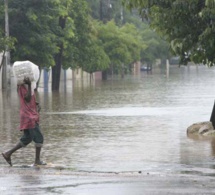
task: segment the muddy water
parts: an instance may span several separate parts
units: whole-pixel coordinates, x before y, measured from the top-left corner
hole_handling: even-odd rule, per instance
[[[188,138],[186,134],[187,127],[193,123],[203,121],[209,121],[215,97],[215,90],[214,86],[215,80],[215,68],[197,67],[190,67],[171,67],[169,79],[166,77],[165,72],[158,70],[154,70],[152,74],[142,73],[139,75],[126,76],[124,80],[117,78],[111,80],[92,83],[67,81],[67,83],[62,85],[59,93],[53,93],[46,89],[40,88],[37,95],[42,107],[40,124],[45,137],[44,147],[42,153],[42,157],[45,161],[57,164],[62,164],[76,171],[82,170],[87,171],[137,171],[178,172],[195,171],[204,168],[208,170],[214,167],[215,144],[214,140],[209,140]],[[6,150],[14,145],[22,134],[17,129],[19,122],[19,117],[18,113],[19,105],[18,99],[15,89],[10,92],[0,93],[0,134],[1,140],[0,145],[1,151]],[[19,165],[33,164],[34,158],[34,145],[30,144],[28,147],[20,150],[15,153],[12,158],[14,164]],[[4,160],[0,157],[0,167],[5,165]]]

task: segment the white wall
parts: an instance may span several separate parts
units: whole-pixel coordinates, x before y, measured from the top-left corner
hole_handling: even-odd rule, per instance
[[[66,71],[62,69],[61,72],[61,76],[60,80],[63,81],[65,80],[63,79],[69,80],[73,80],[73,79],[77,80],[82,79],[90,79],[90,74],[83,71],[81,70],[83,69],[75,69],[74,71],[71,69],[67,69]],[[41,71],[40,86],[42,86],[43,88],[44,82],[44,70]],[[93,78],[100,79],[101,79],[101,72],[96,72],[95,74],[94,72]],[[48,83],[51,83],[52,79],[51,69],[50,71],[49,69],[48,74]]]
[[[61,72],[61,74],[60,81],[64,81],[66,75],[66,79],[68,80],[72,80],[73,76],[73,72],[72,69],[70,69],[66,70],[66,71],[62,69]],[[44,73],[45,75],[44,71],[45,73],[44,69],[42,69],[41,74],[40,82],[39,85],[40,87],[44,87]],[[52,73],[50,69],[48,72],[48,84],[51,84],[52,80]]]
[[[76,80],[76,81],[84,79],[84,80],[87,84],[90,80],[90,74],[83,71],[81,70],[83,69],[77,69],[73,71],[74,70],[70,69],[66,70],[66,71],[62,69],[61,72],[61,81],[62,83],[65,79],[68,80]],[[39,86],[40,88],[44,88],[44,71],[42,68],[41,75]],[[101,72],[97,72],[93,74],[93,79],[97,80],[101,80],[102,79]],[[52,78],[51,69],[48,72],[48,87],[52,86],[51,85]],[[2,89],[2,68],[0,71],[0,89]],[[11,81],[13,85],[14,83],[14,78],[12,74]],[[0,61],[1,63],[2,56],[1,52],[0,55]],[[70,83],[69,81],[68,85]]]

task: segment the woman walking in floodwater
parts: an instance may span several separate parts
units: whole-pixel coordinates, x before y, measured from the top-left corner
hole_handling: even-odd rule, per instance
[[[17,85],[17,89],[20,101],[20,130],[23,131],[23,135],[20,139],[20,141],[11,149],[7,151],[2,153],[2,155],[9,165],[12,166],[11,155],[16,151],[21,148],[26,146],[33,141],[35,142],[35,150],[36,148],[35,156],[35,160],[34,165],[45,165],[46,163],[40,160],[40,154],[44,139],[39,126],[39,105],[36,101],[34,90],[32,90],[31,82],[29,78],[25,78],[23,84],[19,85]]]

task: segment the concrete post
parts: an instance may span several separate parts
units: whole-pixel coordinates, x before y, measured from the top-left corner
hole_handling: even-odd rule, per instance
[[[8,89],[10,86],[10,51],[9,53],[8,48],[6,45],[5,61],[5,63],[2,68],[2,89]],[[9,24],[8,7],[8,0],[4,0],[5,4],[5,36],[8,37],[9,37]]]
[[[169,64],[169,60],[167,58],[166,63],[166,77],[169,78],[169,71],[170,65]]]

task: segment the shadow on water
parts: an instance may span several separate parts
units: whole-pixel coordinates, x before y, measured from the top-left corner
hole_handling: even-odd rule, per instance
[[[42,153],[42,157],[48,162],[65,165],[75,170],[90,171],[114,171],[118,172],[129,171],[138,171],[142,170],[167,172],[172,171],[180,172],[187,171],[187,167],[196,167],[193,173],[199,168],[215,168],[213,164],[213,159],[215,155],[215,140],[203,140],[190,139],[186,134],[186,130],[188,126],[196,122],[205,121],[209,120],[210,114],[214,101],[215,96],[212,84],[215,80],[213,76],[215,70],[200,66],[201,67],[170,67],[170,74],[168,78],[159,70],[153,69],[152,74],[128,75],[122,80],[114,77],[114,80],[102,81],[90,85],[86,82],[77,82],[73,83],[69,82],[61,88],[60,92],[50,92],[50,90],[40,88],[37,96],[42,107],[40,124],[45,137],[45,144]],[[16,90],[12,90],[10,94],[0,93],[0,135],[2,139],[0,145],[3,152],[17,142],[21,134],[17,129],[19,122],[19,104]],[[34,147],[32,143],[27,148],[17,151],[12,158],[14,164],[19,165],[32,164],[34,157]],[[5,165],[4,159],[0,159],[0,165]]]

